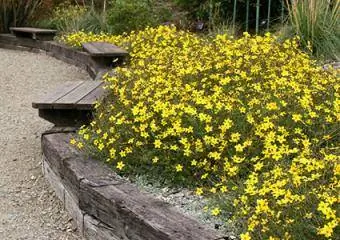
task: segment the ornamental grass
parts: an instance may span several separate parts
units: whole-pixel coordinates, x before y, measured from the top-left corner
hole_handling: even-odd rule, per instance
[[[95,118],[91,125],[80,130],[80,138],[71,142],[79,147],[89,149],[123,174],[145,174],[158,177],[166,183],[179,184],[191,188],[196,194],[219,199],[210,214],[217,216],[226,216],[231,212],[233,221],[238,226],[240,239],[335,239],[339,234],[339,182],[340,168],[339,145],[340,117],[339,80],[334,70],[325,70],[299,48],[299,38],[279,43],[269,34],[262,36],[251,36],[246,33],[239,40],[223,35],[205,38],[167,26],[161,26],[118,36],[85,34],[81,32],[66,36],[62,39],[71,46],[79,47],[81,42],[94,41],[108,41],[124,48],[131,53],[126,65],[114,69],[116,74],[104,76],[110,96],[98,104]]]

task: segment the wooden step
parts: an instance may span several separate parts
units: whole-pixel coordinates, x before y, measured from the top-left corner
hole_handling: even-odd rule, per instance
[[[112,44],[105,42],[90,42],[86,43],[83,43],[82,46],[85,52],[87,52],[95,63],[101,65],[108,67],[113,67],[118,65],[122,63],[124,58],[128,55],[128,52]]]
[[[92,119],[92,115],[96,101],[102,99],[106,94],[104,87],[104,83],[101,81],[74,81],[70,82],[66,82],[39,100],[33,102],[32,105],[33,108],[39,109],[39,116],[53,123],[57,126],[78,126],[89,123]]]
[[[90,56],[95,57],[123,57],[128,55],[128,52],[123,49],[120,48],[115,45],[105,42],[90,42],[86,43],[83,43],[82,46],[85,51],[89,53]]]
[[[48,41],[53,40],[57,32],[56,30],[49,29],[45,29],[29,27],[11,27],[10,30],[16,37],[23,38],[28,38],[36,40],[44,41]]]

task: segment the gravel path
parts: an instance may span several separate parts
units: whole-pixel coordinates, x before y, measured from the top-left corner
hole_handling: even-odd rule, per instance
[[[47,122],[39,118],[37,110],[31,108],[32,101],[64,81],[88,79],[88,75],[83,71],[43,54],[36,54],[24,52],[0,49],[0,179],[0,240],[21,239],[25,240],[58,239],[81,239],[73,226],[72,220],[67,216],[55,194],[43,177],[41,171],[41,156],[40,137],[42,132],[53,126]]]

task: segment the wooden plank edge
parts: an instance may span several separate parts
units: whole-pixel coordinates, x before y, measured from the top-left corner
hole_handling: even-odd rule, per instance
[[[43,174],[45,178],[49,183],[53,190],[55,191],[56,195],[62,203],[64,209],[73,220],[76,225],[78,231],[81,235],[87,239],[94,240],[120,240],[120,238],[117,238],[112,232],[110,227],[102,223],[96,219],[82,211],[79,207],[78,201],[72,195],[66,188],[61,179],[55,172],[51,167],[45,156],[43,156],[42,163],[42,168]]]
[[[208,230],[194,220],[183,215],[176,211],[170,214],[171,208],[166,208],[161,215],[157,215],[158,209],[168,205],[156,199],[150,200],[153,198],[142,193],[136,187],[129,183],[124,183],[114,184],[115,180],[103,181],[103,179],[107,174],[100,174],[101,171],[107,172],[109,168],[101,163],[90,158],[82,159],[85,157],[75,150],[74,157],[69,157],[64,163],[63,169],[65,169],[63,182],[74,191],[78,191],[74,187],[79,184],[80,188],[78,193],[72,193],[76,196],[79,196],[79,207],[85,214],[90,215],[110,228],[115,229],[117,233],[112,233],[120,239],[127,239],[150,240],[158,239],[167,240],[187,240],[192,239],[203,240],[224,239],[219,234],[212,230]],[[43,137],[48,139],[53,138],[50,148],[55,149],[51,153],[59,155],[59,148],[64,149],[63,144],[67,143],[66,149],[71,148],[67,140],[69,135],[65,134],[54,134]],[[135,199],[133,194],[141,194],[142,203]],[[104,212],[108,218],[114,218],[107,222],[103,216]],[[159,216],[160,219],[150,218],[147,216]],[[60,146],[56,150],[53,142]],[[111,189],[118,192],[107,193]],[[74,180],[64,181],[70,177]],[[112,221],[117,225],[111,225]],[[104,198],[109,196],[114,198]],[[130,201],[128,197],[133,197]],[[128,195],[133,192],[132,196]]]
[[[95,88],[91,91],[85,96],[76,103],[79,106],[89,106],[89,105],[94,108],[95,102],[98,100],[103,99],[101,98],[105,97],[105,90],[103,89],[98,89],[104,87],[105,83],[101,81],[101,83]],[[99,97],[93,102],[91,103],[84,101],[95,92],[99,92],[101,96],[97,96]]]
[[[31,103],[33,108],[44,109],[53,109],[53,103],[64,97],[66,95],[70,93],[85,83],[85,81],[67,81],[69,82],[64,82],[64,85],[60,85],[55,89],[49,93],[42,97],[41,99]],[[55,97],[53,99],[55,100],[49,101],[49,100],[51,97],[51,92],[54,94],[57,93]],[[68,85],[66,90],[64,90],[66,84],[70,84]]]

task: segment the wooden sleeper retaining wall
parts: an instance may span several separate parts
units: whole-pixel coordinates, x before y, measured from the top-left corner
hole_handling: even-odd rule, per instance
[[[43,167],[44,174],[54,188],[57,195],[63,202],[66,210],[71,214],[78,226],[80,231],[86,239],[115,240],[204,240],[227,239],[220,236],[213,230],[208,230],[195,220],[183,215],[172,206],[147,194],[142,192],[134,185],[120,178],[106,165],[83,154],[69,144],[72,133],[52,133],[42,135]]]

